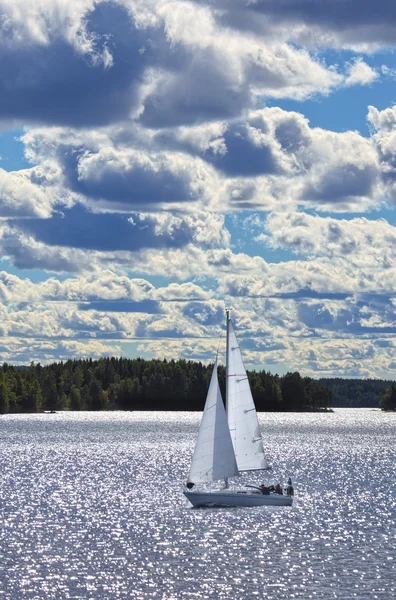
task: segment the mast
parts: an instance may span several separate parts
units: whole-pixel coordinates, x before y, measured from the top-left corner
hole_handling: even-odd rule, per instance
[[[225,404],[226,414],[228,418],[229,395],[228,374],[229,367],[228,363],[229,349],[229,329],[230,313],[230,309],[226,309],[226,395]],[[227,477],[224,479],[225,483],[225,488],[229,487],[228,479]]]
[[[228,415],[229,397],[229,390],[228,379],[229,367],[228,363],[229,349],[229,329],[230,313],[230,309],[226,309],[226,403],[225,401],[226,412]]]

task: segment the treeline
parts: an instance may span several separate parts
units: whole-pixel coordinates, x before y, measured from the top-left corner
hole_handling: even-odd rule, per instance
[[[378,408],[381,396],[385,390],[392,385],[392,381],[368,379],[352,379],[330,378],[325,378],[318,380],[331,390],[333,398],[333,407],[344,407],[357,408],[372,407]]]
[[[381,395],[380,404],[379,403],[380,408],[384,411],[396,411],[396,385],[394,382],[392,385],[385,389]]]
[[[99,360],[72,360],[43,366],[33,363],[27,368],[14,367],[5,363],[0,369],[0,413],[10,413],[73,410],[202,410],[212,371],[213,365],[206,366],[201,363],[183,360],[157,360],[104,358]],[[248,374],[257,411],[328,410],[331,405],[331,393],[326,386],[310,378],[303,378],[297,373],[289,373],[282,377],[274,376],[264,371],[258,372],[253,371]],[[219,367],[219,379],[224,398],[225,382],[225,368]]]

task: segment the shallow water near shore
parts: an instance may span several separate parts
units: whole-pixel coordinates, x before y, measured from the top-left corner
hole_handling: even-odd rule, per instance
[[[285,482],[291,474],[296,494],[293,508],[272,508],[192,509],[182,494],[201,415],[197,413],[110,412],[106,413],[65,413],[42,415],[9,415],[0,417],[1,496],[0,501],[0,599],[107,599],[249,598],[389,599],[396,596],[395,518],[396,514],[396,414],[364,409],[336,409],[334,413],[272,414],[259,415],[266,449],[276,476]],[[243,476],[246,482],[259,483],[257,476]]]

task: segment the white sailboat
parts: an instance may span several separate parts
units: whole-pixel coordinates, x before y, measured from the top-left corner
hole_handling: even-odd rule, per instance
[[[228,478],[237,477],[244,471],[268,470],[268,466],[264,453],[261,433],[248,379],[235,333],[227,309],[226,380],[226,410],[222,400],[217,373],[217,356],[214,366],[186,487],[184,493],[193,506],[292,506],[293,496],[275,492],[266,487],[262,488],[254,485],[239,489],[229,487]],[[217,489],[192,489],[201,483],[211,483],[224,480],[222,487]],[[287,490],[292,494],[292,487]]]

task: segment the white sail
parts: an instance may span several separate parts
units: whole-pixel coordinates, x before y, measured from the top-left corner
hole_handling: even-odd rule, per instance
[[[261,433],[247,375],[231,320],[228,320],[228,344],[227,367],[227,408],[228,422],[239,471],[246,471],[269,468],[264,453]]]
[[[238,475],[238,470],[224,406],[219,386],[217,372],[217,357],[216,357],[197,440],[194,452],[188,480],[193,483],[204,482],[209,482]]]

